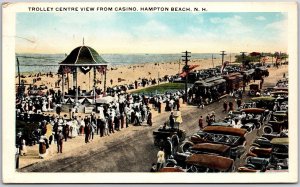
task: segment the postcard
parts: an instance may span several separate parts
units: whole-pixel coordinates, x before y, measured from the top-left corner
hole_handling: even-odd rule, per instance
[[[152,2],[46,3],[3,3],[2,68],[3,92],[2,145],[3,183],[252,183],[294,183],[298,181],[298,153],[297,84],[297,4],[293,2],[230,3],[220,2]]]

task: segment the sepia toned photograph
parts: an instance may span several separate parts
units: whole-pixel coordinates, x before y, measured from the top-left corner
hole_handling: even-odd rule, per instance
[[[3,165],[10,169],[4,171],[7,181],[12,183],[51,182],[74,183],[81,182],[112,183],[162,183],[247,182],[252,175],[253,182],[297,182],[297,130],[297,116],[289,111],[297,111],[297,84],[297,5],[293,3],[258,3],[251,7],[238,3],[225,3],[222,7],[215,3],[173,3],[106,3],[31,3],[2,4],[3,16],[3,77],[3,109],[8,108],[3,115],[3,133],[9,130],[2,140],[3,148]],[[65,179],[50,180],[47,176],[66,176]],[[122,176],[117,182],[113,176]]]

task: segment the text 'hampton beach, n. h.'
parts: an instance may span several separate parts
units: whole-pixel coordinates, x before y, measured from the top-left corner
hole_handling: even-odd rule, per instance
[[[200,12],[207,11],[207,9],[203,7],[133,7],[135,6],[129,7],[124,7],[126,6],[120,7],[38,7],[32,6],[27,9],[31,12],[64,12],[62,11],[70,12],[107,12],[111,11],[120,12],[124,11],[129,12],[140,12],[138,11],[145,12],[165,12],[169,11],[174,12]]]

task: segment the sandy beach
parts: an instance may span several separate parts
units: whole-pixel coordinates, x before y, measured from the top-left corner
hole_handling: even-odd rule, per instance
[[[112,67],[110,63],[107,73],[107,78],[106,83],[108,87],[118,85],[131,84],[135,81],[143,78],[150,79],[157,79],[162,77],[166,75],[175,75],[182,72],[183,65],[185,64],[181,61],[180,65],[178,61],[176,62],[153,63],[137,64],[123,65],[117,66],[113,66]],[[81,88],[81,90],[91,90],[93,87],[93,79],[94,77],[92,69],[88,74],[84,74],[79,71],[78,76],[78,84]],[[213,64],[211,59],[194,59],[189,62],[189,65],[199,65],[195,70],[205,69],[210,68],[221,65],[222,63],[220,59],[214,59]],[[34,85],[45,85],[49,88],[57,89],[61,89],[61,82],[59,87],[55,88],[55,82],[62,79],[54,72],[54,77],[48,77],[45,75],[40,76],[41,80],[34,83]],[[96,87],[103,89],[104,85],[104,76],[97,72],[96,75],[96,79],[102,83],[97,83]],[[28,73],[20,74],[26,76],[26,78],[21,78],[28,84],[32,84],[35,77],[27,77],[31,74]],[[73,79],[72,74],[69,74],[69,87],[73,88]],[[224,61],[229,61],[229,57],[225,56]],[[68,85],[66,81],[65,86],[65,91],[68,87]],[[18,83],[18,78],[16,74],[16,83]],[[113,80],[113,84],[110,83],[111,78]],[[122,81],[118,82],[118,79],[122,79]],[[233,56],[230,60],[234,61]]]

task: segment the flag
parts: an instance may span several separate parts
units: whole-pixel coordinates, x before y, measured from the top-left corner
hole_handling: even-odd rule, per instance
[[[227,61],[225,61],[221,67],[221,72],[222,74],[226,66],[229,62]]]
[[[188,68],[184,67],[182,73],[179,74],[180,77],[186,77],[189,72],[199,66],[200,65],[188,65]]]

